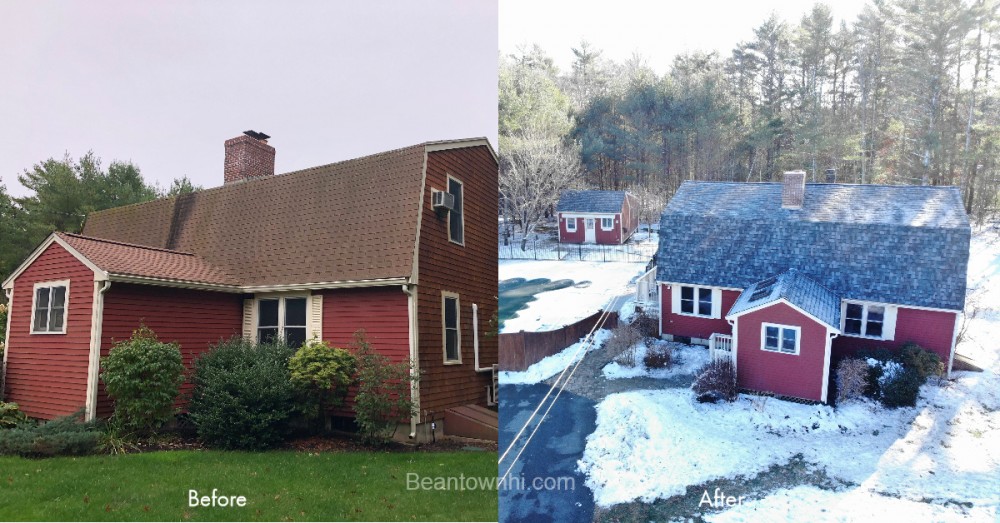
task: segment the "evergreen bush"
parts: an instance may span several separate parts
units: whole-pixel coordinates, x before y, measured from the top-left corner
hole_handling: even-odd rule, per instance
[[[43,457],[63,455],[82,455],[91,454],[96,451],[102,433],[94,422],[82,422],[83,411],[40,424],[26,423],[14,428],[0,431],[0,455],[15,455],[29,457]]]
[[[301,347],[289,361],[290,379],[301,395],[300,408],[308,418],[324,420],[329,409],[342,406],[350,386],[353,382],[357,364],[355,356],[345,349],[331,347],[328,343],[314,338]]]
[[[295,410],[296,392],[290,378],[289,361],[295,350],[283,344],[257,344],[239,337],[234,337],[215,346],[196,361],[193,379],[194,388],[189,409],[190,418],[196,426],[199,438],[208,446],[226,449],[259,450],[273,447],[283,442],[288,435],[289,421]]]
[[[140,325],[129,340],[115,344],[110,351],[109,355],[101,360],[102,376],[108,394],[114,401],[113,421],[124,431],[145,435],[157,430],[176,413],[174,404],[184,379],[185,368],[183,364],[179,345],[175,343],[163,343],[158,340],[155,333],[144,325]]]

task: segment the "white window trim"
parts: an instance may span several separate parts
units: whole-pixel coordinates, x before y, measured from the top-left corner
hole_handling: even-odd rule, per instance
[[[563,218],[565,222],[565,227],[567,232],[577,232],[577,217],[567,217]]]
[[[285,299],[306,298],[306,321],[305,325],[306,333],[306,341],[308,341],[313,333],[310,322],[312,307],[312,296],[307,294],[269,293],[255,295],[254,299],[252,325],[253,331],[253,341],[260,344],[259,332],[260,302],[268,300],[278,300],[278,339],[284,342],[285,318]]]
[[[451,221],[454,215],[452,212],[448,211],[448,238],[449,242],[465,247],[464,237],[465,239],[465,227],[464,218],[466,211],[464,200],[466,194],[463,181],[456,177],[450,174],[447,174],[447,184],[445,192],[449,192],[452,179],[461,185],[461,200],[460,204],[462,209],[460,217],[461,219],[462,241],[457,241],[452,238],[451,229]]]
[[[441,291],[441,298],[442,351],[443,365],[458,365],[462,364],[461,305],[460,295],[456,293],[447,291]],[[447,329],[445,309],[446,305],[446,298],[453,298],[456,302],[456,334],[458,355],[458,359],[453,360],[448,358],[447,349]]]
[[[614,217],[608,218],[607,217],[603,217],[599,220],[601,220],[600,226],[601,230],[606,232],[611,231],[614,229]],[[610,226],[607,228],[604,227],[604,220],[610,220]]]
[[[780,324],[766,323],[761,323],[761,350],[763,351],[772,353],[797,356],[800,355],[801,341],[801,327]],[[783,340],[783,330],[794,330],[796,333],[795,353],[784,352],[779,349],[770,349],[766,347],[766,331],[767,327],[774,327],[779,329],[778,341],[780,346]]]
[[[683,316],[710,319],[721,319],[721,289],[713,287],[705,286],[682,284],[672,284],[672,296],[671,313]],[[681,308],[681,287],[690,287],[694,289],[695,312],[691,313],[683,312]],[[697,313],[699,301],[698,297],[700,289],[707,289],[711,291],[711,313],[707,315]]]
[[[36,282],[33,287],[30,330],[29,331],[30,335],[66,335],[69,316],[70,306],[70,280],[58,280],[54,281]],[[65,294],[64,313],[63,323],[61,331],[35,331],[35,319],[37,300],[37,290],[40,288],[51,288],[63,286],[66,288]],[[51,290],[50,293],[50,305],[49,310],[51,310]]]
[[[869,302],[854,300],[842,300],[840,329],[842,336],[856,338],[883,341],[890,341],[894,340],[897,312],[897,307],[894,305],[875,302]],[[884,311],[883,316],[882,335],[878,337],[864,334],[867,328],[867,321],[868,311],[870,306],[874,306],[883,307]],[[848,333],[846,330],[846,312],[848,304],[862,305],[862,319],[861,332],[857,334]]]

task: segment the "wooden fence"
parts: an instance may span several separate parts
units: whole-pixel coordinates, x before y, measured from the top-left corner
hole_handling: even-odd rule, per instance
[[[507,371],[522,371],[531,365],[546,357],[557,353],[577,342],[583,337],[588,334],[602,313],[598,312],[591,316],[572,324],[553,331],[533,332],[503,333],[499,334],[499,362],[500,370]],[[616,312],[612,312],[608,316],[603,328],[610,329],[616,327],[618,323],[618,316]]]

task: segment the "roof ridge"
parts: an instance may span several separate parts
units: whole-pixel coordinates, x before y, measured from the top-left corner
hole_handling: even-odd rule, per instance
[[[961,187],[954,185],[924,185],[902,184],[880,184],[858,183],[848,183],[806,182],[805,185],[822,186],[846,186],[869,187],[901,188],[938,189],[956,189]],[[720,185],[724,184],[731,185],[771,185],[780,186],[784,183],[780,181],[747,181],[747,182],[723,180],[684,180],[681,184],[713,184]]]
[[[195,253],[188,252],[137,244],[124,242],[102,238],[92,237],[74,233],[62,232],[55,232],[58,235],[68,236],[85,240],[93,241],[136,248],[144,249],[188,256],[198,257]]]

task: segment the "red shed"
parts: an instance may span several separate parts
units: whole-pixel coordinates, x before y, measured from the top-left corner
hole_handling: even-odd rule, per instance
[[[49,419],[85,408],[87,419],[111,414],[112,406],[99,379],[99,362],[116,340],[124,340],[143,322],[164,340],[179,342],[186,366],[218,340],[240,335],[257,341],[278,338],[294,346],[315,335],[343,347],[363,328],[372,346],[395,360],[412,359],[421,378],[411,391],[418,410],[410,421],[410,437],[430,439],[429,424],[451,408],[494,403],[497,338],[484,336],[497,309],[497,268],[493,251],[498,171],[496,154],[485,139],[433,142],[276,176],[273,169],[274,151],[263,134],[252,132],[227,141],[224,186],[91,214],[81,234],[53,233],[3,284],[11,305],[2,396],[34,417]]]
[[[586,190],[582,191],[567,191],[563,193],[557,206],[557,216],[559,224],[559,242],[566,243],[622,244],[637,230],[639,218],[636,197],[624,191],[607,191]]]

